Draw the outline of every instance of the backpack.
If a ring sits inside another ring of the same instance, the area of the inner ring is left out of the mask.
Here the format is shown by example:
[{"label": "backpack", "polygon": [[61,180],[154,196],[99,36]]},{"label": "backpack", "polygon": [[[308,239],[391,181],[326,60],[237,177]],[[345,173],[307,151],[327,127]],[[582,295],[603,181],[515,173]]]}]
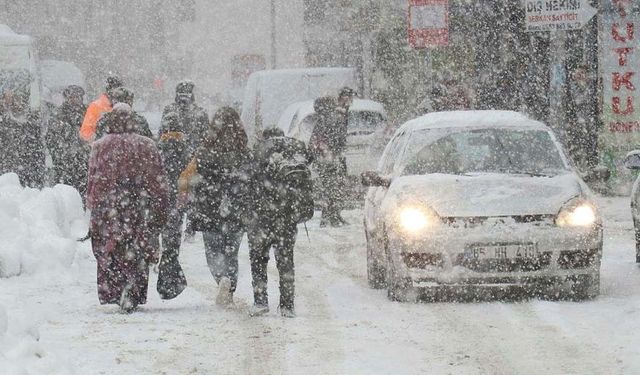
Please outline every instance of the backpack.
[{"label": "backpack", "polygon": [[314,216],[313,186],[311,172],[309,168],[309,160],[306,148],[303,143],[292,138],[284,137],[275,137],[267,140],[268,145],[268,165],[269,175],[272,183],[273,199],[280,209],[285,209],[290,219],[294,222],[299,224],[308,221]]}]

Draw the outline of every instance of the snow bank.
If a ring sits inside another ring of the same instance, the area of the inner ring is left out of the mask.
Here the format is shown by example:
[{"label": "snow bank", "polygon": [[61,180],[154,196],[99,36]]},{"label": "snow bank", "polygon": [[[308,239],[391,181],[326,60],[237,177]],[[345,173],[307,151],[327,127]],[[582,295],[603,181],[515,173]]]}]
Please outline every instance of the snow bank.
[{"label": "snow bank", "polygon": [[33,327],[15,330],[9,329],[8,318],[5,309],[0,304],[0,367],[2,375],[17,375],[28,374],[32,375],[47,374],[52,374],[61,375],[72,374],[72,371],[68,368],[54,355],[46,351],[40,343],[38,330]]},{"label": "snow bank", "polygon": [[87,233],[86,221],[81,199],[79,193],[70,186],[61,185],[41,190],[20,187],[18,175],[11,173],[0,176],[0,278],[39,273],[43,271],[70,267],[73,262],[78,244],[76,239]]}]

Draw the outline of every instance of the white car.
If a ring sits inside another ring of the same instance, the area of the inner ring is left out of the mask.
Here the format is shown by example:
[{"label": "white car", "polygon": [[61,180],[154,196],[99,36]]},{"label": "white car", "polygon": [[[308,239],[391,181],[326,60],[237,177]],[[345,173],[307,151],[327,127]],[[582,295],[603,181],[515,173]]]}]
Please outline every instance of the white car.
[{"label": "white car", "polygon": [[478,293],[517,290],[553,298],[589,299],[598,295],[602,244],[602,228],[601,219],[589,189],[572,166],[562,148],[549,128],[518,113],[499,111],[464,111],[433,113],[408,122],[397,131],[383,153],[377,171],[363,174],[362,181],[369,189],[365,204],[365,228],[368,248],[367,259],[369,285],[375,288],[387,287],[390,300],[411,301],[421,298],[436,299],[460,292]]},{"label": "white car", "polygon": [[[384,134],[387,123],[387,115],[382,104],[371,100],[355,99],[350,108],[349,115],[347,146],[345,152],[348,174],[358,176],[363,172],[374,168],[381,152],[384,147]],[[287,135],[302,141],[308,144],[314,127],[316,123],[316,114],[314,110],[314,100],[291,104],[283,113],[278,123],[278,127],[284,131]]]}]

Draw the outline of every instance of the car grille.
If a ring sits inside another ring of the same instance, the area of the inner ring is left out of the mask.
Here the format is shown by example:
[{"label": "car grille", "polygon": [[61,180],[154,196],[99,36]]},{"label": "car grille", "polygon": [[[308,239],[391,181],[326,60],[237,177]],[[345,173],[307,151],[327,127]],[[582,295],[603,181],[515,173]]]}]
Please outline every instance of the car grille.
[{"label": "car grille", "polygon": [[500,272],[525,272],[538,271],[546,268],[550,266],[552,256],[552,252],[545,252],[537,258],[531,259],[499,259],[471,260],[465,259],[464,254],[459,254],[454,265],[461,266],[476,272],[485,272],[489,273]]},{"label": "car grille", "polygon": [[538,226],[549,226],[554,225],[554,221],[555,217],[552,215],[516,215],[512,216],[488,217],[446,217],[441,220],[447,225],[454,228],[474,228],[482,226],[495,226],[513,224],[530,224]]},{"label": "car grille", "polygon": [[404,261],[407,267],[412,268],[424,269],[428,267],[443,267],[444,263],[444,259],[442,254],[438,253],[405,253],[407,252],[401,254]]}]

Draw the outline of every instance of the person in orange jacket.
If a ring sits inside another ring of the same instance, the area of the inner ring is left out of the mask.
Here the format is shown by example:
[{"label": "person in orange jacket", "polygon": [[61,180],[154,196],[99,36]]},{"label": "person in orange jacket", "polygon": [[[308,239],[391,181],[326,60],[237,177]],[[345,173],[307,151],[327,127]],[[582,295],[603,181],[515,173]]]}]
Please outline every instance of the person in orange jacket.
[{"label": "person in orange jacket", "polygon": [[87,142],[91,142],[95,139],[97,126],[98,121],[104,113],[111,112],[113,105],[110,96],[110,92],[115,89],[123,86],[122,80],[116,76],[109,76],[106,81],[106,88],[105,93],[101,94],[99,98],[91,103],[88,107],[82,124],[80,130],[80,138]]}]

